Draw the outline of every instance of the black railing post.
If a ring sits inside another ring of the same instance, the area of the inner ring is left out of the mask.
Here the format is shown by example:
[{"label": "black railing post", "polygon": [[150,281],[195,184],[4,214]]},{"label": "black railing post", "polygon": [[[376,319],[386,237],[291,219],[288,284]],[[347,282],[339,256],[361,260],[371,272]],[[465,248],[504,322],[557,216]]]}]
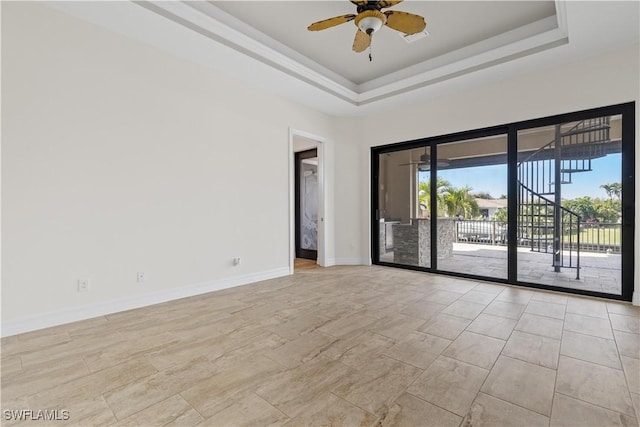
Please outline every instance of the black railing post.
[{"label": "black railing post", "polygon": [[495,221],[491,221],[491,233],[490,240],[492,245],[496,245],[496,241],[495,236],[496,236],[495,229]]},{"label": "black railing post", "polygon": [[554,232],[553,263],[555,272],[560,272],[562,244],[562,210],[555,208],[561,205],[561,125],[555,125],[555,130],[554,163],[554,203],[556,207],[554,207]]},{"label": "black railing post", "polygon": [[580,219],[578,216],[577,221],[577,246],[576,253],[577,251],[576,272],[576,280],[580,280]]},{"label": "black railing post", "polygon": [[[572,249],[573,241],[572,231],[573,229],[573,216],[569,216],[569,228],[568,226],[569,241],[568,246],[569,244],[569,268],[573,267]],[[564,239],[565,239],[564,232],[564,224],[563,227],[563,247],[565,242]],[[564,252],[563,254],[563,266],[564,264]]]}]

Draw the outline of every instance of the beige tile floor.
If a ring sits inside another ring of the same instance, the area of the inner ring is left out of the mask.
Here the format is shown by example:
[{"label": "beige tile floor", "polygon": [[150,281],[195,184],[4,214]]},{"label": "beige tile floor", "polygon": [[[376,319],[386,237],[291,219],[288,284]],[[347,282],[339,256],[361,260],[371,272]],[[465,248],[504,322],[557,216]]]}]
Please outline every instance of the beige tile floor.
[{"label": "beige tile floor", "polygon": [[[374,266],[303,269],[295,275],[6,338],[1,343],[3,425],[226,426],[254,425],[411,426],[636,426],[640,407],[640,308],[624,304]],[[69,421],[20,423],[7,419],[4,410],[69,410]]]}]

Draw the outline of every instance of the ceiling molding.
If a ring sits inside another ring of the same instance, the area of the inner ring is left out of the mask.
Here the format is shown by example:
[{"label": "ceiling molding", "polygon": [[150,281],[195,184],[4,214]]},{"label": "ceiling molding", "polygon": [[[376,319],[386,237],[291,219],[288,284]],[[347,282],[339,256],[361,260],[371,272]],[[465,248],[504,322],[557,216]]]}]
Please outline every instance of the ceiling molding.
[{"label": "ceiling molding", "polygon": [[555,4],[557,24],[559,30],[561,30],[565,34],[569,34],[567,19],[566,0],[555,0]]},{"label": "ceiling molding", "polygon": [[567,43],[567,32],[559,27],[555,15],[473,44],[413,66],[358,85],[341,78],[331,71],[293,51],[275,40],[236,19],[208,2],[153,1],[135,3],[149,10],[227,46],[280,71],[314,86],[355,106],[369,104],[450,79]]},{"label": "ceiling molding", "polygon": [[226,46],[319,88],[339,98],[357,106],[357,92],[317,72],[284,54],[256,40],[182,1],[135,1],[136,4],[175,22],[200,34]]},{"label": "ceiling molding", "polygon": [[[416,73],[412,76],[399,80],[394,80],[392,76],[385,76],[385,79],[389,77],[392,83],[366,90],[359,94],[359,105],[392,96],[460,76],[559,46],[567,43],[568,39],[566,34],[557,28],[522,39],[517,37],[524,33],[528,33],[530,28],[522,28],[509,32],[433,59],[438,65],[429,69],[432,61],[427,61],[414,67],[419,68],[429,68],[425,71]],[[539,27],[548,24],[549,18],[544,23],[540,21],[525,27]],[[511,39],[517,39],[511,43],[503,44],[502,41]],[[480,52],[474,56],[473,52]],[[405,70],[393,74],[400,74]]]},{"label": "ceiling molding", "polygon": [[545,45],[537,46],[525,51],[519,51],[507,56],[501,56],[493,60],[485,60],[474,65],[470,65],[464,68],[460,67],[450,72],[446,72],[442,75],[430,77],[428,72],[420,75],[416,82],[411,85],[410,80],[396,83],[400,88],[394,90],[392,87],[397,85],[396,84],[387,86],[379,95],[375,95],[375,89],[366,93],[372,97],[358,102],[359,106],[379,101],[423,88],[455,78],[466,75],[511,61],[566,44],[568,38],[564,38],[556,41],[552,41]]},{"label": "ceiling molding", "polygon": [[468,67],[470,61],[477,65],[483,62],[493,62],[501,55],[506,57],[511,56],[517,51],[525,51],[554,42],[566,39],[567,33],[557,28],[556,16],[552,16],[518,28],[447,53],[434,58],[358,85],[357,92],[362,94],[374,89],[383,88],[389,85],[408,78],[427,79],[426,74],[434,72],[441,74],[440,70],[447,67],[455,69]]},{"label": "ceiling molding", "polygon": [[555,1],[556,21],[546,18],[448,53],[412,67],[357,85],[326,69],[298,52],[284,49],[275,41],[256,40],[257,34],[240,31],[192,6],[203,2],[145,2],[119,1],[115,2],[42,2],[45,6],[94,24],[133,40],[149,45],[180,58],[207,67],[215,72],[333,116],[358,116],[386,110],[430,98],[458,92],[468,88],[572,62],[610,50],[639,44],[638,2],[615,2],[615,7],[609,2],[575,2]]},{"label": "ceiling molding", "polygon": [[259,40],[263,44],[277,52],[279,52],[305,66],[316,71],[331,80],[345,87],[354,91],[357,89],[357,85],[339,74],[331,70],[312,60],[306,56],[257,30],[249,25],[217,7],[208,1],[198,1],[186,3],[191,7],[214,19],[230,28],[255,40]]}]

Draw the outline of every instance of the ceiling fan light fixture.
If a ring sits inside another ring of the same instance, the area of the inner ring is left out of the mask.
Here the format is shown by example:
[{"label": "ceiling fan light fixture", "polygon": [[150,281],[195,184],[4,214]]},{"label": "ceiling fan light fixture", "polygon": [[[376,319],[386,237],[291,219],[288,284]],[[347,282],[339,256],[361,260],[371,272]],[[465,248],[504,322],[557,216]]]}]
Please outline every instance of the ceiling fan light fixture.
[{"label": "ceiling fan light fixture", "polygon": [[353,21],[357,28],[352,47],[353,51],[359,53],[369,49],[369,60],[372,61],[371,47],[373,34],[385,26],[404,34],[410,35],[423,31],[426,26],[426,22],[422,16],[406,12],[389,10],[382,12],[381,9],[392,7],[402,2],[404,0],[350,0],[357,8],[357,14],[347,14],[327,19],[313,23],[308,27],[308,31],[318,31],[328,29],[347,22]]},{"label": "ceiling fan light fixture", "polygon": [[370,35],[382,28],[386,21],[386,15],[378,10],[365,10],[357,15],[355,19],[355,23],[358,28],[362,31],[369,35]]}]

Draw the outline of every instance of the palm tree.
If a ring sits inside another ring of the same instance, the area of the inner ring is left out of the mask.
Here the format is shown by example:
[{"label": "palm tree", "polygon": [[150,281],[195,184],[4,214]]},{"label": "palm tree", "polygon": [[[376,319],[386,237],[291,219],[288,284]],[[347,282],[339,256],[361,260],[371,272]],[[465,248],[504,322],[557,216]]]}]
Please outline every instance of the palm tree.
[{"label": "palm tree", "polygon": [[[427,181],[423,181],[419,182],[419,204],[424,205],[426,209],[428,217],[431,217],[430,208],[430,198],[431,190],[430,186],[431,180]],[[443,206],[445,191],[452,186],[447,180],[438,177],[436,185],[436,194],[438,210],[438,214],[439,216],[444,213]]]},{"label": "palm tree", "polygon": [[[471,189],[470,187],[457,188],[451,185],[448,181],[438,177],[437,182],[436,196],[438,211],[438,216],[447,216],[452,217],[457,215],[461,215],[466,218],[470,218],[479,214],[479,209],[477,203],[474,198],[470,193]],[[423,181],[419,183],[419,204],[426,206],[428,216],[431,217],[430,208],[430,196],[431,192],[430,185],[430,181]]]},{"label": "palm tree", "polygon": [[461,188],[449,187],[446,192],[444,198],[444,207],[446,210],[447,216],[451,217],[460,215],[464,218],[468,219],[478,215],[479,211],[478,205],[477,203],[470,193],[472,189],[466,186]]},{"label": "palm tree", "polygon": [[617,182],[613,183],[610,183],[601,185],[600,187],[604,189],[607,194],[607,195],[611,200],[615,195],[618,200],[620,200],[621,196],[622,188],[621,183]]}]

